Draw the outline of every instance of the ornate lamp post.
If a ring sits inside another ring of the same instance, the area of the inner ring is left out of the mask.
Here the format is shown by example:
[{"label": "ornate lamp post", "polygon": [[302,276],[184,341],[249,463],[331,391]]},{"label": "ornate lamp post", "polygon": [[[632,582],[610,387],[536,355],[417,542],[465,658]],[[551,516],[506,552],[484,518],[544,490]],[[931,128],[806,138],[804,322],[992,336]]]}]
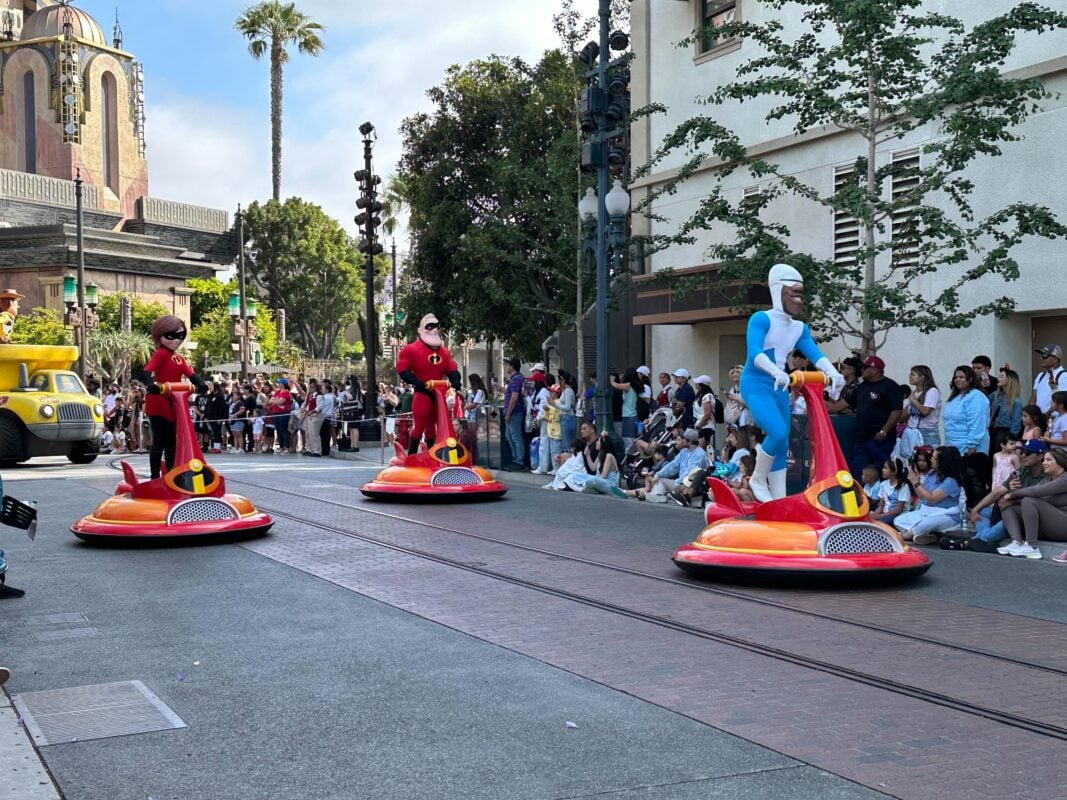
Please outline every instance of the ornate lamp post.
[{"label": "ornate lamp post", "polygon": [[611,274],[616,275],[622,271],[623,256],[627,239],[626,232],[626,217],[630,208],[630,197],[627,191],[623,188],[620,180],[616,179],[611,190],[605,198],[605,206],[609,219],[610,226],[608,243],[612,257]]},{"label": "ornate lamp post", "polygon": [[[65,311],[64,324],[74,330],[75,342],[79,350],[79,375],[84,384],[87,374],[87,341],[89,332],[98,326],[99,318],[95,312],[99,296],[98,287],[94,282],[87,283],[71,275],[65,275],[63,282]],[[81,267],[79,271],[84,279],[84,264],[81,253],[78,254]]]},{"label": "ornate lamp post", "polygon": [[244,310],[242,314],[242,299],[239,292],[231,292],[228,302],[228,308],[232,321],[232,336],[238,339],[240,370],[242,382],[247,378],[247,365],[250,358],[250,345],[255,339],[256,334],[255,321],[257,314],[257,301],[250,298],[244,298]]}]

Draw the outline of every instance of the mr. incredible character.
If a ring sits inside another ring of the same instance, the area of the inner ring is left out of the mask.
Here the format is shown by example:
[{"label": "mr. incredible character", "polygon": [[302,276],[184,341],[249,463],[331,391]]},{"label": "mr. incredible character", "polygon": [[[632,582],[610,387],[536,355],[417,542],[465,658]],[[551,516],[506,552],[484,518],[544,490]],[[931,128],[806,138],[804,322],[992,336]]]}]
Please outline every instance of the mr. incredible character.
[{"label": "mr. incredible character", "polygon": [[187,336],[186,325],[182,319],[174,315],[166,315],[155,320],[151,328],[151,335],[156,345],[156,350],[144,368],[143,377],[148,393],[145,402],[145,412],[148,416],[152,432],[152,445],[149,455],[151,479],[159,478],[164,455],[169,469],[175,468],[176,428],[173,403],[170,397],[163,393],[160,384],[180,381],[187,376],[201,394],[206,391],[206,385],[178,351]]},{"label": "mr. incredible character", "polygon": [[15,320],[19,311],[19,300],[25,297],[13,289],[7,289],[0,292],[0,343],[9,343],[13,332]]},{"label": "mr. incredible character", "polygon": [[771,268],[768,279],[773,309],[754,313],[747,326],[747,359],[742,371],[740,382],[741,394],[754,420],[765,431],[765,439],[756,449],[756,464],[749,484],[755,498],[761,502],[783,497],[786,493],[786,471],[790,425],[789,378],[786,369],[786,358],[796,348],[829,378],[832,396],[836,397],[844,384],[844,379],[814,342],[807,324],[796,318],[804,311],[803,278],[797,270],[785,264],[777,264]]},{"label": "mr. incredible character", "polygon": [[457,364],[445,346],[440,334],[440,324],[434,314],[427,314],[421,319],[418,330],[418,339],[402,348],[398,356],[396,367],[400,379],[416,387],[412,406],[413,424],[408,447],[408,455],[418,453],[420,439],[425,435],[428,448],[432,446],[437,435],[434,405],[436,393],[426,385],[426,381],[448,379],[452,387],[458,391],[462,383]]}]

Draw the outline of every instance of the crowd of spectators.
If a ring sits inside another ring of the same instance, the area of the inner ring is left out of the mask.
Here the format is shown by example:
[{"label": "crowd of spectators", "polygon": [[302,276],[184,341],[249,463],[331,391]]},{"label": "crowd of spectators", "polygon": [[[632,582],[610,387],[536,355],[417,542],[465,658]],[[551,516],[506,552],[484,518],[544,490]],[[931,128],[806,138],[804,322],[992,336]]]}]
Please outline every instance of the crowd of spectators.
[{"label": "crowd of spectators", "polygon": [[[974,548],[1034,559],[1041,557],[1037,539],[1067,541],[1067,382],[1060,346],[1049,344],[1036,351],[1042,360],[1028,395],[1018,372],[1007,363],[994,372],[991,359],[981,354],[954,369],[943,391],[928,365],[913,365],[904,383],[885,375],[886,364],[878,355],[846,357],[838,366],[847,383],[837,399],[826,397],[829,412],[850,417],[852,444],[846,455],[851,470],[867,491],[873,519],[892,525],[914,544],[932,544],[947,536],[974,535]],[[740,364],[729,371],[731,386],[717,395],[707,374],[693,378],[685,367],[656,375],[644,364],[610,377],[615,436],[595,435],[596,374],[582,392],[566,370],[554,377],[539,363],[524,377],[516,359],[508,367],[502,420],[513,460],[504,469],[525,471],[529,449],[524,432],[535,431],[531,472],[554,477],[548,488],[691,506],[707,502],[707,476],[721,477],[743,502],[752,499],[746,483],[753,466],[752,454],[763,433],[751,423],[739,388]],[[571,437],[560,421],[569,417],[582,423],[580,436]],[[802,397],[793,395],[792,412],[806,414]],[[798,352],[790,367],[811,369]],[[721,447],[715,447],[716,428],[727,435]],[[998,550],[997,541],[1011,539]],[[1067,551],[1055,560],[1067,561]]]}]

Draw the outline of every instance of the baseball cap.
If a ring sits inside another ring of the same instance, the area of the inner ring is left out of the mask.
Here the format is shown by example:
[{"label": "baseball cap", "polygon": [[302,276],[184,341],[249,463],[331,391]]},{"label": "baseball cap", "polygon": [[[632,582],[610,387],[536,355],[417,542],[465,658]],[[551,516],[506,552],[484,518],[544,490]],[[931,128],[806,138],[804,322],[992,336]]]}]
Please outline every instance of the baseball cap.
[{"label": "baseball cap", "polygon": [[879,357],[875,355],[870,355],[863,362],[864,367],[873,367],[879,370],[884,370],[885,366],[885,362]]},{"label": "baseball cap", "polygon": [[697,384],[703,384],[709,387],[712,385],[712,380],[709,376],[705,374],[701,374],[694,379]]},{"label": "baseball cap", "polygon": [[674,377],[681,377],[687,379],[690,377],[690,373],[685,368],[679,368],[674,371],[673,374]]},{"label": "baseball cap", "polygon": [[1032,439],[1025,442],[1022,447],[1024,452],[1030,454],[1042,454],[1049,451],[1049,445],[1043,441],[1036,439]]},{"label": "baseball cap", "polygon": [[542,362],[537,362],[532,366],[532,371],[536,371],[545,372],[545,366]]},{"label": "baseball cap", "polygon": [[687,441],[695,444],[699,442],[699,435],[697,431],[692,428],[687,428],[682,435]]},{"label": "baseball cap", "polygon": [[1062,360],[1062,350],[1060,346],[1053,344],[1048,344],[1041,348],[1034,351],[1044,357],[1052,356],[1056,358]]},{"label": "baseball cap", "polygon": [[643,365],[637,368],[636,371],[640,374],[647,376],[650,376],[651,372],[650,367]]}]

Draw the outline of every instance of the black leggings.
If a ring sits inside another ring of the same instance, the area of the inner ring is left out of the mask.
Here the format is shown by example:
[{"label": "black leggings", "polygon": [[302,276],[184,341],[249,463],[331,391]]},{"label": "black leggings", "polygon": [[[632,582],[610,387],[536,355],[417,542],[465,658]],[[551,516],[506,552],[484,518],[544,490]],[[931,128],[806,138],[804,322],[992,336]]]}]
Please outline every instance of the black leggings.
[{"label": "black leggings", "polygon": [[149,419],[152,433],[152,445],[149,455],[151,478],[159,478],[161,474],[161,462],[164,457],[169,470],[174,467],[176,443],[176,428],[174,422],[160,416],[150,415]]}]

